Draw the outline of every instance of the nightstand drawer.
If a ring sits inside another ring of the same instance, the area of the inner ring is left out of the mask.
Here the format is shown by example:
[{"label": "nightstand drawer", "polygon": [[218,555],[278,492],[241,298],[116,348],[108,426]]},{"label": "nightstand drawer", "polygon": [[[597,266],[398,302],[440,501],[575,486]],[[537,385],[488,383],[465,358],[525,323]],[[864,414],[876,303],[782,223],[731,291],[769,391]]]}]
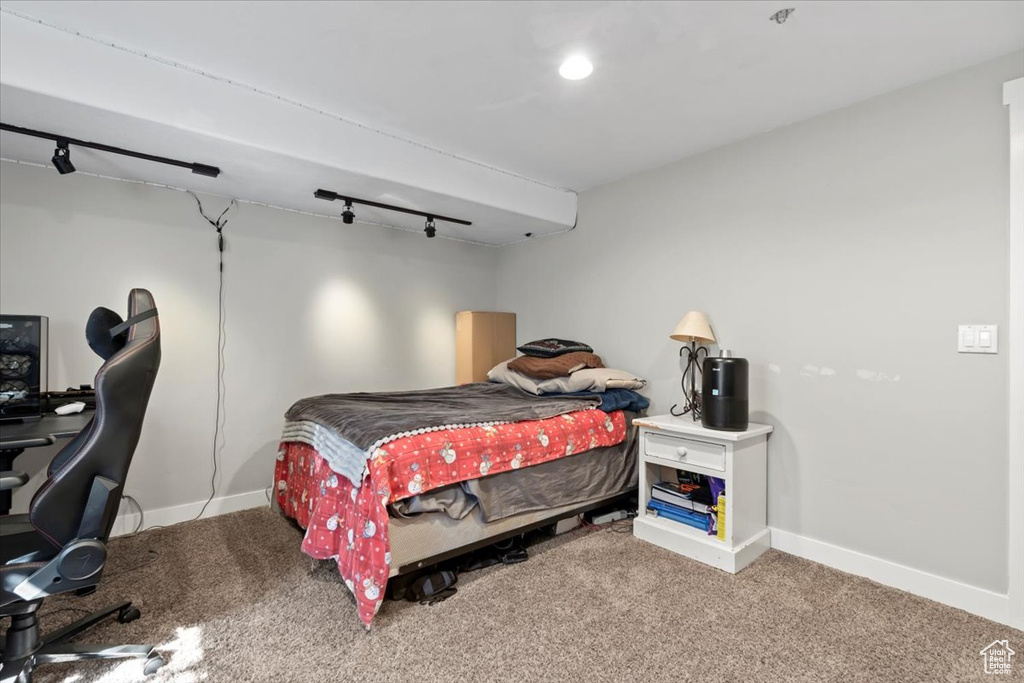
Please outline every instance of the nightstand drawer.
[{"label": "nightstand drawer", "polygon": [[721,471],[725,472],[725,445],[709,443],[648,432],[644,438],[644,451],[646,455],[678,461],[684,463]]}]

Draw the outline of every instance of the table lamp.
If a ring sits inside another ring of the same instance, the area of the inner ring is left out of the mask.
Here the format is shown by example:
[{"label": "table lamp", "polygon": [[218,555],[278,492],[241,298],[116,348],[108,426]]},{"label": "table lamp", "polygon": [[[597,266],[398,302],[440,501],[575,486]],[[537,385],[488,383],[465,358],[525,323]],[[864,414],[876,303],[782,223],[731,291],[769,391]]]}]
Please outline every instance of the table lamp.
[{"label": "table lamp", "polygon": [[697,343],[714,343],[716,340],[706,316],[700,311],[690,311],[680,321],[670,337],[675,340],[690,344],[680,348],[680,357],[686,356],[687,360],[681,381],[685,400],[682,410],[677,412],[677,404],[673,405],[669,412],[678,417],[689,413],[694,421],[700,420],[701,414],[701,397],[697,390],[696,376],[701,372],[701,362],[700,355],[702,351],[705,359],[708,355],[708,348]]}]

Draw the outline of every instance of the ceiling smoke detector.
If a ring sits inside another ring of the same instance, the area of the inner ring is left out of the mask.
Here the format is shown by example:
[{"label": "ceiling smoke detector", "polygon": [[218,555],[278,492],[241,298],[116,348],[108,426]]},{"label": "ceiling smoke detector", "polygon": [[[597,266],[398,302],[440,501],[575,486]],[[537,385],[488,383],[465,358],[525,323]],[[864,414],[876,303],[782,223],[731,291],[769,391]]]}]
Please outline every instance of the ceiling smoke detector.
[{"label": "ceiling smoke detector", "polygon": [[795,8],[787,8],[778,11],[769,17],[770,21],[772,21],[780,25],[786,22],[789,16],[794,12],[795,12]]}]

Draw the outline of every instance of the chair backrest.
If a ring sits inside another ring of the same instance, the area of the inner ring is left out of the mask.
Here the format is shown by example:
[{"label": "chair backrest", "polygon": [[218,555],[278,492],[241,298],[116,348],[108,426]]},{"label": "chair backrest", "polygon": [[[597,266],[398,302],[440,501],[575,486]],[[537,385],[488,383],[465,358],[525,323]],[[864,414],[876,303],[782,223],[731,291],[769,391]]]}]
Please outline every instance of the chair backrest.
[{"label": "chair backrest", "polygon": [[[128,330],[124,346],[109,356],[97,372],[94,383],[96,394],[95,414],[88,426],[55,456],[47,480],[36,493],[29,508],[30,522],[41,534],[59,548],[76,537],[95,476],[100,475],[118,483],[120,496],[140,435],[146,410],[160,362],[160,330],[158,316],[153,316],[135,321]],[[144,289],[133,289],[128,296],[128,321],[156,309],[151,293]],[[110,519],[102,535],[104,540],[108,537],[114,520]]]}]

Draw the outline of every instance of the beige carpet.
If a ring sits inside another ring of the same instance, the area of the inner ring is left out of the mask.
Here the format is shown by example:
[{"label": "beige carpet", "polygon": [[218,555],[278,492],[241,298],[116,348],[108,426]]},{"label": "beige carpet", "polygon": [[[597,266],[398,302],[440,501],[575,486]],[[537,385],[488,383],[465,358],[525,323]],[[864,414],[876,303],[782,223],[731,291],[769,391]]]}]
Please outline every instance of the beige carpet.
[{"label": "beige carpet", "polygon": [[[462,575],[457,596],[433,606],[386,602],[370,633],[364,631],[333,565],[313,562],[299,551],[301,533],[270,511],[261,508],[113,540],[108,573],[99,592],[87,598],[51,599],[44,606],[43,629],[54,628],[79,616],[66,608],[95,609],[124,597],[138,602],[144,617],[126,626],[110,620],[82,638],[91,642],[160,643],[169,663],[151,682],[291,681],[578,681],[582,682],[715,681],[986,681],[979,651],[994,640],[1008,638],[1020,659],[1010,680],[1024,679],[1024,633],[772,550],[739,575],[732,576],[608,529],[575,533],[532,547],[529,562]],[[142,681],[140,663],[40,667],[35,681]]]}]

